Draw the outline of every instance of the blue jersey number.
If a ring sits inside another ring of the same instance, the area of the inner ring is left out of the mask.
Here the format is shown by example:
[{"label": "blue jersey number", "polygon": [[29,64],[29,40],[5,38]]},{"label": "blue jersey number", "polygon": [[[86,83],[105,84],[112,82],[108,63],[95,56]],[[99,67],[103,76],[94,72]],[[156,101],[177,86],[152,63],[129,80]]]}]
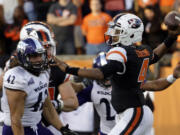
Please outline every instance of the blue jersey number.
[{"label": "blue jersey number", "polygon": [[46,95],[48,95],[48,92],[46,88],[45,92],[41,92],[39,94],[37,102],[33,105],[34,106],[29,107],[34,109],[31,111],[36,112],[42,110],[43,105],[42,101],[43,95],[43,93]]},{"label": "blue jersey number", "polygon": [[14,84],[15,76],[13,75],[11,76],[10,74],[7,80],[8,83],[13,84]]},{"label": "blue jersey number", "polygon": [[106,120],[114,120],[115,118],[115,116],[111,116],[111,110],[109,101],[105,98],[103,98],[100,100],[100,104],[103,103],[105,104],[106,108],[106,117],[107,115]]}]

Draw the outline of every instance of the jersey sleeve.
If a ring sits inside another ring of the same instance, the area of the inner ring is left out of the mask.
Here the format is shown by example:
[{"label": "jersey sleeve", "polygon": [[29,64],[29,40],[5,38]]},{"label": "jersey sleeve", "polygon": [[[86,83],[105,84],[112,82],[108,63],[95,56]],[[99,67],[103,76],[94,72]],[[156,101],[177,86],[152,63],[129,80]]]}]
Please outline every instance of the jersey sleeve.
[{"label": "jersey sleeve", "polygon": [[14,68],[9,70],[5,73],[3,81],[3,85],[6,89],[7,88],[15,90],[21,90],[26,92],[27,94],[26,90],[28,85],[27,86],[27,81],[24,75],[24,73],[23,75],[21,71],[20,73],[17,69],[16,71]]},{"label": "jersey sleeve", "polygon": [[125,64],[127,61],[127,55],[126,50],[120,47],[115,47],[111,49],[110,49],[106,56],[107,60],[108,63],[105,65],[101,67],[100,68],[101,71],[103,72],[104,78],[108,78],[112,76],[112,74],[118,73],[119,75],[124,74],[126,70],[126,66]]}]

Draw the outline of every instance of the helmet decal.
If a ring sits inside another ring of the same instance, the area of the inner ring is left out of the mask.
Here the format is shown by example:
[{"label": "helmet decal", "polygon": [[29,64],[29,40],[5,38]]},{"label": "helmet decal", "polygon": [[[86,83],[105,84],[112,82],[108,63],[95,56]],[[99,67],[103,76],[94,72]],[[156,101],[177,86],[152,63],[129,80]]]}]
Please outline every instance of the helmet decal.
[{"label": "helmet decal", "polygon": [[131,28],[139,28],[142,22],[140,22],[142,21],[136,18],[131,18],[133,19],[129,19],[128,22],[131,26]]}]

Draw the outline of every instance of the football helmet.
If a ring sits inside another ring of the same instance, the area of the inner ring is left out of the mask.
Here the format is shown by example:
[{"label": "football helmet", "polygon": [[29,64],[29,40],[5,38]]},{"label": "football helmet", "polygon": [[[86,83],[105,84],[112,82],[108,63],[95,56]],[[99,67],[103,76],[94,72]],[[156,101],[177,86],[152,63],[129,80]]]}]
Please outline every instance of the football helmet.
[{"label": "football helmet", "polygon": [[[40,40],[42,41],[43,45],[44,45],[48,46],[47,45],[51,46],[52,50],[52,55],[56,56],[56,44],[54,38],[54,34],[51,27],[47,24],[43,22],[37,21],[33,21],[28,23],[24,26],[23,27],[20,32],[20,40],[22,40],[28,38],[28,36],[34,36]],[[35,34],[35,31],[37,31],[37,34]]]},{"label": "football helmet", "polygon": [[[46,51],[44,47],[43,47],[41,42],[37,39],[33,37],[29,37],[25,39],[20,41],[19,42],[17,46],[17,57],[19,61],[20,65],[32,73],[36,74],[40,74],[39,73],[47,68],[47,63],[48,63]],[[37,56],[41,56],[41,61],[36,62],[32,62],[30,61],[30,57],[35,57]]]},{"label": "football helmet", "polygon": [[[42,42],[42,44],[47,51],[48,53],[48,56],[49,60],[52,60],[52,56],[55,56],[56,52],[56,47],[55,46],[51,44],[51,41],[50,37],[47,32],[46,32],[42,30],[33,30],[29,35],[34,37],[38,39]],[[50,53],[49,52],[50,50]],[[50,57],[49,55],[50,54]]]},{"label": "football helmet", "polygon": [[127,13],[123,13],[116,15],[113,19],[113,20],[108,23],[108,28],[106,33],[104,35],[109,37],[104,39],[106,39],[106,43],[113,46],[119,44],[127,46],[132,45],[132,44],[142,40],[142,35],[144,30],[144,26],[140,18],[133,14]]},{"label": "football helmet", "polygon": [[[106,55],[106,53],[104,52],[100,52],[97,57],[93,60],[93,68],[99,68],[107,64]],[[111,85],[111,84],[110,80],[106,79],[102,80],[96,80],[97,84],[101,86],[102,87],[110,87]]]}]

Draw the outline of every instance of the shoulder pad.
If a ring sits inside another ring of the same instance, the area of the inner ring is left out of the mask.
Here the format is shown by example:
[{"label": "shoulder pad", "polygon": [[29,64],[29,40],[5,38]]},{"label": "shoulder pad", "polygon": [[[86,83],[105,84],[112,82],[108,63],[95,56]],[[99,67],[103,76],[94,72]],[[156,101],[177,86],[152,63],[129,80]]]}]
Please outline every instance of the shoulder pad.
[{"label": "shoulder pad", "polygon": [[121,47],[115,47],[111,49],[110,49],[107,54],[106,56],[107,60],[114,60],[124,63],[128,62],[127,61],[127,53],[125,49]]},{"label": "shoulder pad", "polygon": [[13,68],[8,70],[5,74],[4,76],[3,83],[4,87],[11,89],[15,89],[25,91],[25,90],[27,87],[27,82],[26,77],[25,73],[26,74],[24,69],[18,66],[18,67]]}]

